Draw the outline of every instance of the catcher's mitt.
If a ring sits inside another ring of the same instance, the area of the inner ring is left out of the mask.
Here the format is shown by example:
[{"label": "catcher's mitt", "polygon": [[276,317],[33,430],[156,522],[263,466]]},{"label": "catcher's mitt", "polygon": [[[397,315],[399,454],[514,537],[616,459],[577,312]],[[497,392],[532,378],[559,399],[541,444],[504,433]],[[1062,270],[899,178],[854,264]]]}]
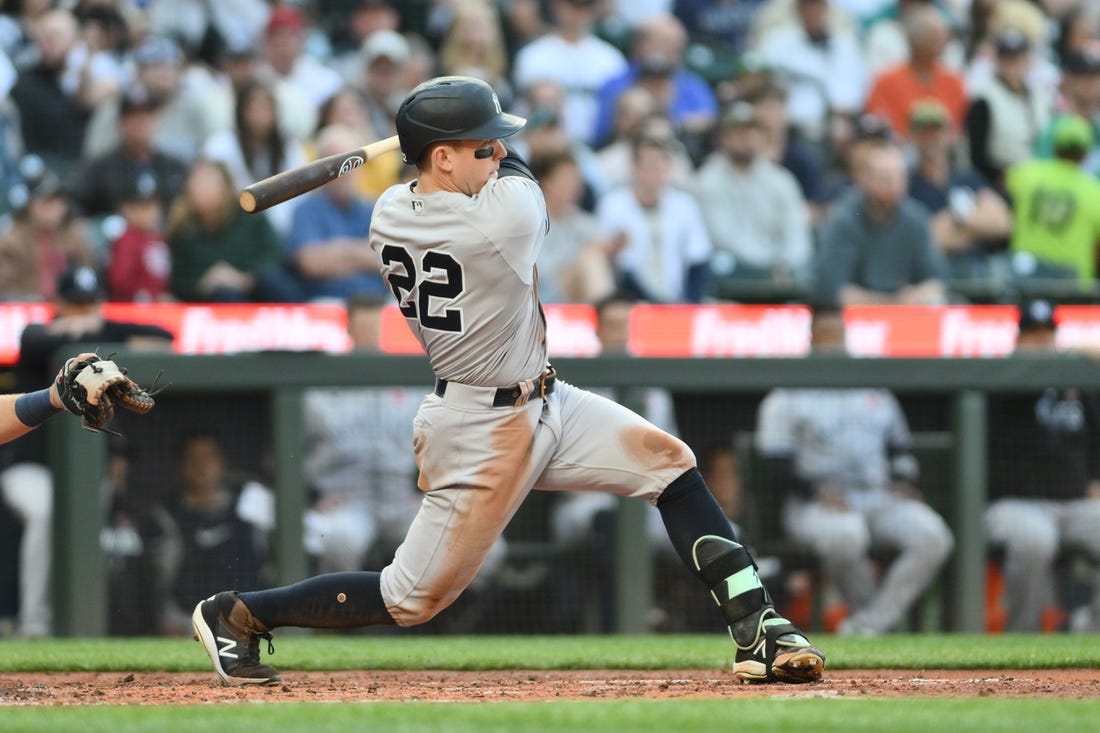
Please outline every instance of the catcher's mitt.
[{"label": "catcher's mitt", "polygon": [[114,404],[119,405],[138,414],[146,414],[156,405],[153,396],[161,390],[145,390],[127,376],[127,372],[112,361],[90,355],[82,358],[69,359],[57,376],[57,388],[61,401],[69,412],[82,416],[82,427],[94,432],[106,432],[117,435],[119,434],[105,427],[114,415]]}]

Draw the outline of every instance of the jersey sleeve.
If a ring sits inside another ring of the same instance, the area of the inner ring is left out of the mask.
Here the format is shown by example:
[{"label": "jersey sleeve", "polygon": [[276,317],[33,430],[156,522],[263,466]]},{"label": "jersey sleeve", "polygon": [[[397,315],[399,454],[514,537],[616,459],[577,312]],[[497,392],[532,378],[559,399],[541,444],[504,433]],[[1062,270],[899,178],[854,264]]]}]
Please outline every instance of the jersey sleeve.
[{"label": "jersey sleeve", "polygon": [[516,175],[490,181],[479,196],[478,211],[473,223],[499,251],[515,272],[526,282],[531,280],[533,267],[548,226],[547,213],[540,188],[534,181],[524,176]]}]

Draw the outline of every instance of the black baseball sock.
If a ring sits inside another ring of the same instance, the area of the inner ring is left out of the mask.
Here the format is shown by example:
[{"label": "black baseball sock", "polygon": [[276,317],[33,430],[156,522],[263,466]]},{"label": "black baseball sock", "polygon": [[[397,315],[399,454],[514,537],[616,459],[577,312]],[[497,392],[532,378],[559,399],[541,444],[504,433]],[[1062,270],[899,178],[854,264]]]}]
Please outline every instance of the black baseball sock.
[{"label": "black baseball sock", "polygon": [[729,521],[714,498],[697,468],[692,468],[673,481],[660,496],[656,503],[671,541],[681,559],[691,569],[695,571],[693,548],[699,537],[710,535],[738,541]]},{"label": "black baseball sock", "polygon": [[395,623],[385,605],[381,593],[379,572],[351,571],[319,575],[291,585],[267,590],[241,593],[240,597],[254,617],[268,627],[295,626],[310,628],[346,628]]}]

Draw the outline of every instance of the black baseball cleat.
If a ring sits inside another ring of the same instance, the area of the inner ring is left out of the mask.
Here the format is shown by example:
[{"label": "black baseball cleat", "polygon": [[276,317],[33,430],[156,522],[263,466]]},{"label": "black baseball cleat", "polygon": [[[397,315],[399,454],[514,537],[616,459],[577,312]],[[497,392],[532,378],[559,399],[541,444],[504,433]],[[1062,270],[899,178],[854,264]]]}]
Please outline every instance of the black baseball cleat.
[{"label": "black baseball cleat", "polygon": [[805,683],[821,681],[825,666],[825,654],[812,645],[796,627],[769,607],[760,615],[757,639],[750,645],[743,647],[735,641],[737,648],[734,663],[734,673],[736,678],[743,683],[781,682],[790,683]]},{"label": "black baseball cleat", "polygon": [[236,590],[219,593],[197,604],[192,615],[194,638],[203,645],[219,676],[227,685],[269,685],[282,681],[279,672],[272,667],[260,662],[259,642],[261,638],[268,641],[268,655],[274,654],[270,629],[256,619],[240,599]]}]

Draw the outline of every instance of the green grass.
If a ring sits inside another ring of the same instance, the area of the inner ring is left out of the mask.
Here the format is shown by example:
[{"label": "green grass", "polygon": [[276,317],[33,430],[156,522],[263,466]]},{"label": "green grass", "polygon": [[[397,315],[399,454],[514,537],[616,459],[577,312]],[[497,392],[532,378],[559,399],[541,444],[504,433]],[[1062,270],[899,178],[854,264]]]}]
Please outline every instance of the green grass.
[{"label": "green grass", "polygon": [[[277,636],[274,664],[282,670],[415,669],[487,670],[492,669],[599,669],[722,668],[730,663],[732,645],[721,635],[569,636],[499,636],[455,637],[396,634],[391,636],[315,635],[289,633]],[[815,639],[827,654],[829,669],[881,668],[936,669],[1077,668],[1100,667],[1100,647],[1090,635],[1005,635],[891,635],[871,640],[821,636]],[[200,646],[190,638],[165,639],[67,639],[0,642],[0,672],[59,671],[206,671],[209,664]]]},{"label": "green grass", "polygon": [[[20,707],[0,705],[0,732],[77,731],[81,733],[196,730],[217,725],[217,730],[331,731],[444,731],[452,733],[623,731],[656,732],[745,730],[772,733],[813,733],[909,732],[939,730],[1009,733],[1048,729],[1064,733],[1095,730],[1100,716],[1100,700],[904,697],[890,698],[828,697],[828,688],[792,687],[787,695],[709,699],[462,703],[390,702],[308,703],[245,703],[232,705]],[[441,637],[406,634],[357,636],[282,633],[273,662],[290,675],[295,670],[414,669],[725,668],[730,662],[730,644],[720,635],[654,636]],[[971,668],[978,669],[1100,667],[1100,647],[1092,637],[1065,635],[958,635],[894,635],[872,640],[824,637],[817,639],[829,657],[829,669],[893,667],[914,669]],[[44,671],[210,671],[202,649],[188,638],[168,639],[69,639],[0,642],[0,673]]]},{"label": "green grass", "polygon": [[400,733],[411,731],[446,731],[452,733],[622,731],[663,733],[685,731],[758,731],[770,733],[844,733],[879,732],[904,733],[938,730],[992,733],[1045,730],[1069,733],[1094,730],[1100,715],[1100,700],[1041,701],[1014,699],[836,699],[732,698],[725,700],[633,701],[549,703],[414,703],[290,704],[130,708],[84,706],[77,708],[4,709],[0,718],[0,731],[70,731],[115,733],[134,730],[171,732],[202,729],[262,731],[277,728],[281,733],[367,730]]}]

